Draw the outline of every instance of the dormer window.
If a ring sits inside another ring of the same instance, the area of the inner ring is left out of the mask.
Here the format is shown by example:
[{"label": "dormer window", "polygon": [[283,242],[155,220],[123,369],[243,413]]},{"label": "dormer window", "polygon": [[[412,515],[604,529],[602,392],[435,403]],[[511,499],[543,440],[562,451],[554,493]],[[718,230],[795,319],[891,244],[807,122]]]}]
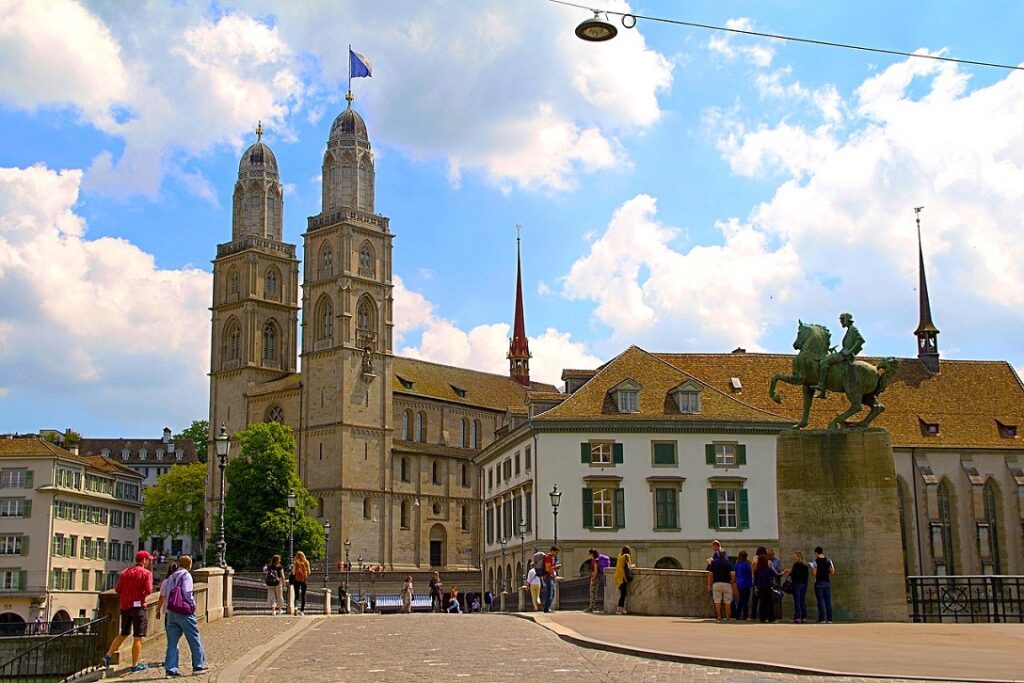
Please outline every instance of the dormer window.
[{"label": "dormer window", "polygon": [[104,457],[109,457],[110,453],[109,449],[105,448],[104,447],[101,451],[101,455]]},{"label": "dormer window", "polygon": [[1012,439],[1017,437],[1017,425],[1007,424],[1001,421],[997,420],[996,421],[1000,437]]},{"label": "dormer window", "polygon": [[940,425],[938,421],[932,421],[923,417],[919,416],[919,420],[922,433],[926,436],[938,436],[940,433]]},{"label": "dormer window", "polygon": [[467,390],[457,387],[453,385],[450,385],[455,394],[461,398],[467,398]]},{"label": "dormer window", "polygon": [[142,449],[141,451],[140,449],[139,456],[140,460],[146,460],[148,457],[148,452],[146,449]]},{"label": "dormer window", "polygon": [[176,460],[180,461],[183,460],[184,456],[184,451],[181,449],[177,449],[175,452],[175,456]]},{"label": "dormer window", "polygon": [[641,387],[631,380],[627,380],[612,388],[611,392],[616,408],[619,413],[634,413],[639,412],[639,392]]},{"label": "dormer window", "polygon": [[396,377],[404,389],[413,389],[414,385],[413,381],[406,379],[396,374]]},{"label": "dormer window", "polygon": [[161,448],[156,451],[156,459],[162,461],[164,458],[164,452]]},{"label": "dormer window", "polygon": [[127,449],[123,449],[121,452],[121,456],[122,460],[128,460],[130,456],[130,451]]},{"label": "dormer window", "polygon": [[689,414],[699,413],[701,409],[700,400],[700,393],[703,388],[697,381],[689,380],[671,390],[670,394],[673,398],[680,413]]}]

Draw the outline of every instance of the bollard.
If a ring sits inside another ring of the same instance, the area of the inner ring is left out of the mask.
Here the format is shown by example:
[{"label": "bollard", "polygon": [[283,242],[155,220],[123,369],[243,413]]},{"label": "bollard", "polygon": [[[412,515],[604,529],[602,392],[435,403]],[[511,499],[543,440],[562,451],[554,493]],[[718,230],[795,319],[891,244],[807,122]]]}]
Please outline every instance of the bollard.
[{"label": "bollard", "polygon": [[499,602],[501,612],[506,612],[506,603],[507,593],[503,591],[500,595],[500,604]]},{"label": "bollard", "polygon": [[562,577],[556,575],[554,582],[554,596],[553,601],[551,607],[552,611],[558,611],[560,604],[560,584]]},{"label": "bollard", "polygon": [[295,587],[292,583],[288,585],[287,611],[290,616],[296,616],[295,599]]},{"label": "bollard", "polygon": [[524,592],[523,588],[520,587],[517,592],[518,598],[518,611],[522,612],[525,610],[526,596]]},{"label": "bollard", "polygon": [[332,609],[331,598],[332,594],[330,589],[325,589],[324,594],[324,615],[332,615]]}]

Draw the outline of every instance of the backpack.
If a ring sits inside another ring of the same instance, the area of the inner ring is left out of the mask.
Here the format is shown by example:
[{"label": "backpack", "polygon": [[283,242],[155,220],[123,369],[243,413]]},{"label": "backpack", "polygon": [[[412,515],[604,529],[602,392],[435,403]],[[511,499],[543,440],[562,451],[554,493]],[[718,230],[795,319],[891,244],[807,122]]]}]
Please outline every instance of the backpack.
[{"label": "backpack", "polygon": [[271,587],[279,585],[280,581],[279,572],[277,568],[268,566],[265,572],[265,584]]},{"label": "backpack", "polygon": [[545,562],[546,554],[542,552],[538,552],[534,554],[533,559],[534,567],[537,577],[542,578],[546,576],[547,572],[545,566]]},{"label": "backpack", "polygon": [[194,603],[186,599],[182,584],[183,576],[179,576],[177,581],[169,592],[167,603],[167,609],[172,612],[186,616],[190,616],[194,615],[196,607]]},{"label": "backpack", "polygon": [[603,576],[606,569],[611,566],[611,558],[607,555],[603,554],[599,554],[597,559],[598,565],[598,572],[599,576]]},{"label": "backpack", "polygon": [[295,582],[302,583],[306,582],[309,577],[309,570],[305,564],[301,563],[296,563],[293,572]]}]

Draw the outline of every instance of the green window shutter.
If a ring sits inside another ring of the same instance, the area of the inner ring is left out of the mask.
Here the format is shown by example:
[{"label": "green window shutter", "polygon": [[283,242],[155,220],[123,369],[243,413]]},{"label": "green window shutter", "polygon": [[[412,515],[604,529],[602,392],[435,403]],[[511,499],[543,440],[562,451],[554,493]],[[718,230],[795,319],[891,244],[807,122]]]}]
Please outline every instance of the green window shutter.
[{"label": "green window shutter", "polygon": [[615,528],[625,528],[625,515],[624,492],[624,488],[616,488],[614,491],[614,512],[615,518],[614,520]]},{"label": "green window shutter", "polygon": [[25,500],[23,508],[24,512],[23,517],[26,518],[31,518],[32,500]]},{"label": "green window shutter", "polygon": [[589,488],[582,488],[582,516],[584,528],[593,528],[593,491]]},{"label": "green window shutter", "polygon": [[708,525],[710,529],[718,529],[718,507],[717,490],[713,488],[709,488],[707,491],[708,513]]},{"label": "green window shutter", "polygon": [[34,488],[34,470],[28,470],[26,475],[25,484],[25,488],[31,489]]},{"label": "green window shutter", "polygon": [[18,588],[21,590],[25,590],[27,587],[27,570],[20,570],[18,578]]},{"label": "green window shutter", "polygon": [[736,445],[736,457],[738,465],[747,465],[746,454],[746,445],[742,444]]},{"label": "green window shutter", "polygon": [[29,553],[29,536],[21,536],[21,556],[27,556]]},{"label": "green window shutter", "polygon": [[623,444],[619,443],[613,443],[613,464],[623,464]]},{"label": "green window shutter", "polygon": [[715,465],[715,448],[714,444],[705,444],[706,464],[709,465]]},{"label": "green window shutter", "polygon": [[581,457],[581,464],[590,464],[592,456],[591,455],[591,447],[588,442],[580,443]]},{"label": "green window shutter", "polygon": [[654,445],[654,464],[659,465],[672,465],[676,463],[675,450],[674,444],[666,443]]},{"label": "green window shutter", "polygon": [[738,493],[739,519],[740,527],[744,529],[749,528],[749,515],[748,492],[746,489],[740,489]]}]

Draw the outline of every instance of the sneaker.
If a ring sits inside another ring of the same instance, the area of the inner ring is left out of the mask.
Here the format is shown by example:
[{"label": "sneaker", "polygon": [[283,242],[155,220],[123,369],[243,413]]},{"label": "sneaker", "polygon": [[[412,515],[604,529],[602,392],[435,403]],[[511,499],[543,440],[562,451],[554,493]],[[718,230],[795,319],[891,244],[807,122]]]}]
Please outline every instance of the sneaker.
[{"label": "sneaker", "polygon": [[111,662],[111,658],[109,654],[104,654],[102,657],[102,662],[104,667],[106,668],[110,668]]},{"label": "sneaker", "polygon": [[195,668],[194,667],[192,671],[193,675],[198,674],[202,674],[207,673],[211,670],[209,666],[202,666],[204,667]]},{"label": "sneaker", "polygon": [[833,622],[830,620],[829,619],[826,623],[828,624],[832,624]]},{"label": "sneaker", "polygon": [[150,666],[146,663],[140,663],[130,668],[130,672],[135,673],[147,670]]},{"label": "sneaker", "polygon": [[167,677],[180,677],[183,675],[177,670],[168,670],[164,672]]}]

